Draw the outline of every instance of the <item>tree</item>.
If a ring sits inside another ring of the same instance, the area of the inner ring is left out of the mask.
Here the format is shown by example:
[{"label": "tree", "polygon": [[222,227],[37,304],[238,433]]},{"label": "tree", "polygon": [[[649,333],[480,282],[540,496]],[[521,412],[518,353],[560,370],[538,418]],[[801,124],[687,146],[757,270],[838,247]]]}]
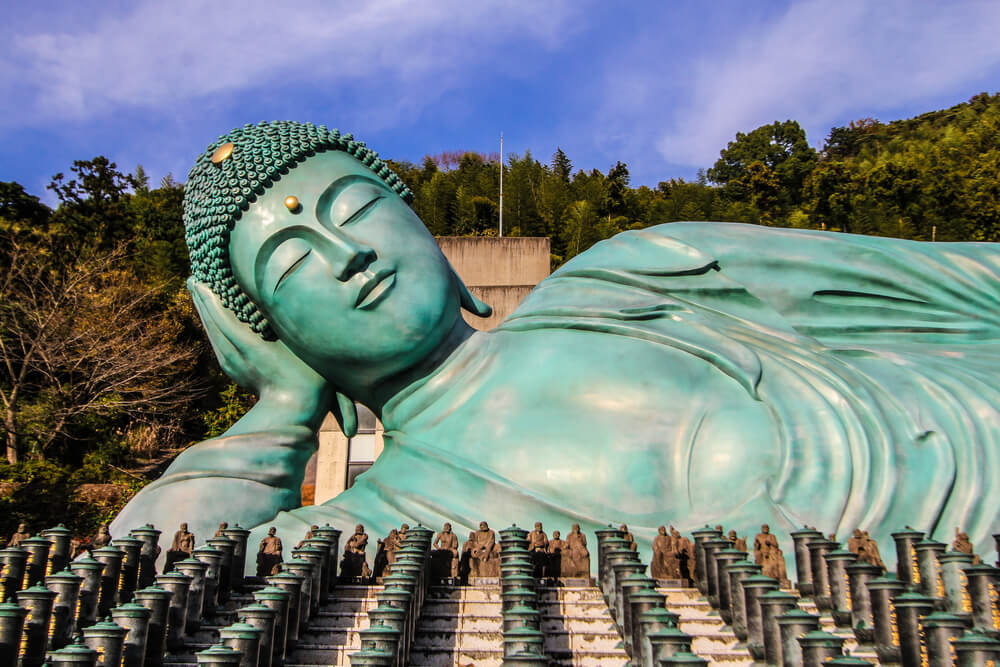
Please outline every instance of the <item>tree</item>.
[{"label": "tree", "polygon": [[815,165],[818,158],[816,151],[808,144],[805,132],[796,121],[789,120],[762,126],[746,134],[737,132],[736,139],[720,152],[720,158],[707,173],[708,179],[722,186],[726,195],[737,201],[752,201],[755,195],[751,181],[760,178],[761,169],[755,166],[753,175],[748,173],[753,163],[759,163],[775,177],[779,187],[777,200],[784,209],[800,204],[802,186],[805,178]]},{"label": "tree", "polygon": [[117,165],[101,155],[90,160],[75,160],[70,170],[76,177],[67,180],[63,173],[57,173],[47,187],[55,193],[61,203],[53,221],[59,223],[65,233],[77,244],[83,243],[107,250],[134,238],[129,223],[128,198],[130,189],[143,186],[132,176],[118,171]]},{"label": "tree", "polygon": [[46,206],[40,202],[39,198],[29,194],[25,191],[22,185],[16,182],[0,182],[0,219],[9,223],[21,223],[30,229],[37,230],[46,228],[53,212]]},{"label": "tree", "polygon": [[558,146],[552,158],[552,172],[555,177],[565,183],[569,183],[572,172],[572,163],[568,157]]},{"label": "tree", "polygon": [[0,397],[7,462],[14,464],[29,450],[40,459],[58,438],[69,438],[86,420],[115,418],[125,431],[141,424],[171,419],[170,411],[185,405],[201,394],[201,385],[191,376],[201,347],[183,340],[180,314],[169,311],[184,307],[175,301],[163,306],[163,289],[143,283],[122,266],[124,249],[66,256],[38,243],[27,244],[6,235],[0,237],[0,254],[9,269],[0,280]]}]

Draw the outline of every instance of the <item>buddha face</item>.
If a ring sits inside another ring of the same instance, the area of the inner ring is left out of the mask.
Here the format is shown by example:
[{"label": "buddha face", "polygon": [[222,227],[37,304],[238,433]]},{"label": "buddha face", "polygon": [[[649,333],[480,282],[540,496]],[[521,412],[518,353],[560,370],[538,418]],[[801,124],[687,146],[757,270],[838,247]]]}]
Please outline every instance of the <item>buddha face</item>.
[{"label": "buddha face", "polygon": [[230,234],[230,258],[236,280],[266,316],[282,341],[298,356],[334,384],[348,377],[355,383],[373,383],[412,366],[432,351],[452,328],[460,313],[460,299],[454,274],[430,233],[406,203],[354,157],[341,151],[327,151],[308,159],[275,182],[243,215]]}]

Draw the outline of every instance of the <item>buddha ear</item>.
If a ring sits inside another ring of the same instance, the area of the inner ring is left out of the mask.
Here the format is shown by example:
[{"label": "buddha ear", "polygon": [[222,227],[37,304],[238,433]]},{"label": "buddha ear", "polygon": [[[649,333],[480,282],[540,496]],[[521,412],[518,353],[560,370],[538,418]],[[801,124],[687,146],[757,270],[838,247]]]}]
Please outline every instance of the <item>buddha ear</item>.
[{"label": "buddha ear", "polygon": [[333,413],[340,426],[342,431],[347,438],[352,438],[357,434],[358,426],[358,418],[355,403],[350,398],[339,392],[335,392],[335,404],[333,407]]},{"label": "buddha ear", "polygon": [[493,311],[492,307],[479,299],[472,294],[464,283],[453,270],[454,277],[459,289],[461,307],[471,313],[479,317],[484,318],[489,317]]}]

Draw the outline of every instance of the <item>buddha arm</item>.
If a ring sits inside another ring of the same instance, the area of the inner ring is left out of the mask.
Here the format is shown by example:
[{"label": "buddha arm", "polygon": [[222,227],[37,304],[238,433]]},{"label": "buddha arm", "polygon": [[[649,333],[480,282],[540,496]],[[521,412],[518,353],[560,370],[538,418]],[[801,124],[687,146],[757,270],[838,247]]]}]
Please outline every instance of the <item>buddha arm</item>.
[{"label": "buddha arm", "polygon": [[163,476],[137,494],[116,518],[112,526],[113,533],[124,535],[131,529],[150,522],[162,526],[187,522],[197,534],[211,534],[213,525],[223,520],[249,527],[268,521],[280,511],[298,507],[305,465],[317,446],[316,432],[324,413],[321,400],[294,400],[284,395],[269,395],[265,391],[260,401],[223,435],[197,444],[182,452],[167,469]]}]

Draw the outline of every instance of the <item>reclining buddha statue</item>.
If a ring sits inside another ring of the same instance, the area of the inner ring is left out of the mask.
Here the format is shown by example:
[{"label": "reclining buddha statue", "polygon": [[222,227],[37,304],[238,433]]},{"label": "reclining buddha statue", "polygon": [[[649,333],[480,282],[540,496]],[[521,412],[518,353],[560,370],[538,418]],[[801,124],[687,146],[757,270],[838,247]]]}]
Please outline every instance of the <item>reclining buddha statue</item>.
[{"label": "reclining buddha statue", "polygon": [[[462,535],[484,519],[497,526],[537,519],[554,528],[579,523],[585,532],[626,521],[646,553],[659,525],[669,522],[685,531],[711,522],[746,533],[767,522],[783,542],[789,531],[807,524],[845,537],[860,527],[879,540],[906,524],[943,536],[961,525],[980,549],[990,541],[1000,500],[1000,248],[992,244],[930,243],[728,223],[672,223],[620,234],[573,258],[537,286],[512,315],[490,332],[473,331],[460,309],[485,317],[491,309],[469,293],[409,204],[413,194],[376,154],[351,135],[305,123],[274,122],[243,126],[219,138],[198,158],[186,184],[184,218],[192,268],[189,289],[219,362],[231,379],[259,394],[259,401],[224,434],[186,449],[157,480],[134,497],[111,526],[115,535],[148,521],[164,527],[186,521],[201,535],[223,518],[253,528],[251,550],[271,525],[292,536],[322,522],[347,529],[360,522],[379,535],[404,521],[429,525],[451,522]],[[385,425],[385,451],[349,489],[322,505],[300,507],[300,486],[323,419],[331,411],[349,437],[356,431],[356,402],[370,407]]]}]

